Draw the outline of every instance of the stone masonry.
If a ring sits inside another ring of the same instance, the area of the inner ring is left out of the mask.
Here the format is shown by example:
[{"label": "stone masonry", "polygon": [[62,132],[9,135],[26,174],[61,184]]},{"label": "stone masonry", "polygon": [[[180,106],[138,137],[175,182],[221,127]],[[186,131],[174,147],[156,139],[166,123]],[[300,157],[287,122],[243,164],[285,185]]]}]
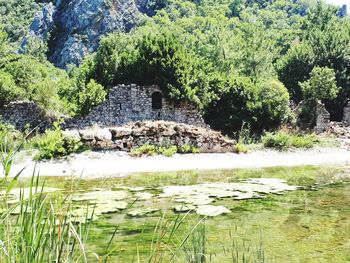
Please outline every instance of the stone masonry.
[{"label": "stone masonry", "polygon": [[181,147],[185,145],[195,146],[200,152],[205,153],[234,152],[236,149],[236,142],[224,136],[219,132],[214,131],[210,129],[180,123],[164,121],[146,121],[142,122],[136,122],[123,126],[103,128],[93,127],[63,131],[64,136],[74,138],[80,140],[85,144],[96,150],[116,150],[129,151],[133,149],[144,145],[171,146]]},{"label": "stone masonry", "polygon": [[149,120],[161,120],[189,124],[200,127],[208,127],[194,106],[184,102],[178,103],[171,102],[165,99],[163,94],[158,86],[138,86],[133,84],[131,85],[120,85],[110,89],[108,99],[100,105],[96,107],[86,116],[79,119],[74,119],[66,120],[64,127],[67,128],[78,128],[96,125],[104,127],[109,126],[120,126],[131,122]]},{"label": "stone masonry", "polygon": [[343,119],[343,123],[348,126],[350,125],[350,105],[347,105],[344,109]]},{"label": "stone masonry", "polygon": [[54,121],[58,120],[53,114],[51,115],[43,111],[38,105],[33,102],[25,101],[16,101],[10,103],[0,110],[0,118],[5,122],[13,126],[17,129],[22,131],[28,128],[32,129],[37,128],[41,131],[51,127]]},{"label": "stone masonry", "polygon": [[327,130],[330,126],[330,114],[326,109],[324,105],[320,102],[317,103],[316,112],[316,123],[315,130],[317,133],[321,133]]}]

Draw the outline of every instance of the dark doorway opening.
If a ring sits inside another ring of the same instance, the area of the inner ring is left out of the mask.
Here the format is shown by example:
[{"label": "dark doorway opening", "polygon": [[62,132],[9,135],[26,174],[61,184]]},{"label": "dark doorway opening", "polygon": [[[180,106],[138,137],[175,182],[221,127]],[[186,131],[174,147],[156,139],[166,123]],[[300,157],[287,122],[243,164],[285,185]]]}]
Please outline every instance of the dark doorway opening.
[{"label": "dark doorway opening", "polygon": [[152,95],[152,109],[157,110],[163,109],[162,108],[162,94],[159,92],[154,92]]}]

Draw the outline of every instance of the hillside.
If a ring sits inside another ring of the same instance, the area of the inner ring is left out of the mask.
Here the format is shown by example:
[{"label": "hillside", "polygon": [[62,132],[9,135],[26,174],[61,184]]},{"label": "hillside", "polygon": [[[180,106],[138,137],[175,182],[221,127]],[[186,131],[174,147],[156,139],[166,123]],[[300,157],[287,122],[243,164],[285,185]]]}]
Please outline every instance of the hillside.
[{"label": "hillside", "polygon": [[108,94],[108,88],[120,84],[158,85],[163,89],[168,99],[175,101],[188,101],[196,105],[211,126],[233,136],[245,123],[254,131],[272,129],[284,123],[292,122],[295,117],[291,112],[289,100],[297,103],[301,100],[309,101],[310,116],[302,116],[312,122],[314,100],[322,99],[334,120],[342,119],[342,110],[350,95],[349,62],[350,22],[343,9],[309,0],[254,1],[250,0],[203,0],[199,1],[175,0],[129,0],[115,1],[107,0],[39,1],[28,0],[24,1],[0,1],[1,21],[4,31],[1,35],[0,82],[0,106],[17,99],[28,99],[34,101],[47,110],[52,110],[72,115],[84,115],[93,107],[103,101]]}]

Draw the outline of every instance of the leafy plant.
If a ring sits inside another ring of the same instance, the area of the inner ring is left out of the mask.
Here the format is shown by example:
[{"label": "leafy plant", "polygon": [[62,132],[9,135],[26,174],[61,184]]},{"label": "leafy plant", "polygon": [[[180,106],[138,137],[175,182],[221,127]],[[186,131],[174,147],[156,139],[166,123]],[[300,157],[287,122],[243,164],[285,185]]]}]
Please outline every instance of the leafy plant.
[{"label": "leafy plant", "polygon": [[187,144],[180,147],[174,146],[159,146],[146,144],[142,146],[131,150],[131,156],[139,157],[144,155],[148,156],[163,155],[167,157],[170,157],[177,153],[183,153],[181,154],[192,153],[199,153],[200,151],[198,148]]},{"label": "leafy plant", "polygon": [[266,133],[262,138],[263,145],[267,148],[275,148],[279,150],[286,150],[290,148],[311,148],[321,141],[316,137],[316,135],[311,134],[307,134],[293,133],[282,131],[278,131],[280,132],[270,133]]},{"label": "leafy plant", "polygon": [[35,148],[40,151],[33,157],[37,160],[43,160],[48,159],[59,158],[64,157],[70,154],[80,152],[83,148],[83,144],[80,142],[81,141],[71,137],[64,137],[58,123],[54,123],[54,130],[46,130],[45,133],[37,138],[33,139],[32,143]]},{"label": "leafy plant", "polygon": [[201,150],[197,147],[189,144],[185,144],[180,147],[178,147],[177,152],[182,154],[195,153],[199,153],[200,151]]}]

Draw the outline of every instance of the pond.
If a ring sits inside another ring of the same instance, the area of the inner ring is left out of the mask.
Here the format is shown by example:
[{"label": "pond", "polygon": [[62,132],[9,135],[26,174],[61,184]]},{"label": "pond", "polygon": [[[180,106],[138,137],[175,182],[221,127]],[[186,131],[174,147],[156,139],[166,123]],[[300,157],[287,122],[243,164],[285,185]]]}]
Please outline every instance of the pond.
[{"label": "pond", "polygon": [[[132,175],[122,178],[108,178],[92,180],[52,177],[45,178],[47,187],[53,187],[61,189],[63,193],[69,193],[71,201],[77,211],[76,220],[86,216],[87,204],[93,221],[90,225],[90,235],[87,247],[98,254],[103,254],[111,238],[110,251],[110,262],[148,262],[151,253],[154,257],[152,262],[162,262],[155,257],[164,257],[163,262],[188,262],[205,262],[194,259],[194,254],[206,254],[200,257],[208,262],[322,262],[350,262],[350,184],[347,178],[348,173],[347,168],[325,167],[311,167],[304,167],[204,172],[199,171]],[[90,257],[91,262],[96,262],[92,253]],[[24,186],[28,183],[24,180],[19,182]],[[183,212],[177,214],[175,207]],[[155,241],[162,239],[161,245]],[[207,213],[208,217],[200,215]]]}]

